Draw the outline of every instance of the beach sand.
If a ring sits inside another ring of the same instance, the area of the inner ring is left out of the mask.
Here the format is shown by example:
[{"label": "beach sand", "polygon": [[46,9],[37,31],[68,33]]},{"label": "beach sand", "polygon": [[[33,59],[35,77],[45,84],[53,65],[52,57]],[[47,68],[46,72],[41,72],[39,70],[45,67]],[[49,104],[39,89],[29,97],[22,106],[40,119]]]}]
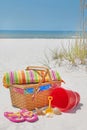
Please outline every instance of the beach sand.
[{"label": "beach sand", "polygon": [[62,115],[56,115],[52,117],[54,118],[48,118],[45,116],[40,116],[38,121],[34,123],[30,123],[26,122],[17,124],[18,123],[13,123],[6,119],[3,115],[4,112],[9,111],[15,111],[19,110],[19,109],[12,107],[11,102],[9,90],[3,87],[2,81],[3,73],[7,71],[14,70],[18,70],[25,69],[27,66],[32,65],[43,65],[40,63],[42,63],[45,57],[44,55],[45,53],[49,55],[49,49],[60,47],[61,45],[62,44],[66,46],[75,42],[75,40],[73,39],[0,39],[0,130],[41,130],[54,130],[52,129],[59,130],[87,130],[87,105],[87,71],[84,69],[75,69],[71,71],[65,70],[66,66],[57,67],[55,68],[52,64],[51,66],[58,70],[62,78],[66,83],[61,85],[65,88],[75,91],[77,91],[80,95],[81,99],[79,104],[75,109],[65,113],[63,111]]}]

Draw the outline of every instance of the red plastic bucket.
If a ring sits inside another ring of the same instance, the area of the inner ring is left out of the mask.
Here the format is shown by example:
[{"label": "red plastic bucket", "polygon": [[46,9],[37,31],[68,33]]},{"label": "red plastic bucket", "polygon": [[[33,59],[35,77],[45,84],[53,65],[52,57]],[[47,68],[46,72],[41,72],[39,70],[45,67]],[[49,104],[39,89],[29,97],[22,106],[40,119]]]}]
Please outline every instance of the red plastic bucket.
[{"label": "red plastic bucket", "polygon": [[76,92],[69,90],[67,90],[61,87],[57,88],[55,88],[51,93],[50,95],[54,98],[53,99],[51,103],[52,105],[52,107],[57,107],[62,111],[67,111],[76,107],[78,104],[80,100],[80,95]]}]

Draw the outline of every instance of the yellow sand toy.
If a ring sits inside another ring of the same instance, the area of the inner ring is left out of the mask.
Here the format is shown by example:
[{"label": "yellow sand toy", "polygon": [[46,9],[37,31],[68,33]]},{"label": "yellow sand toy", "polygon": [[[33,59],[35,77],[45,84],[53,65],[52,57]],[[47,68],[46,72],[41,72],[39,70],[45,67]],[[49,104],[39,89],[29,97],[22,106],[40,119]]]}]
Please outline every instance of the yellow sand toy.
[{"label": "yellow sand toy", "polygon": [[51,106],[51,102],[53,99],[53,97],[52,96],[48,96],[49,104],[49,105],[45,112],[46,114],[49,113],[54,113],[52,107]]}]

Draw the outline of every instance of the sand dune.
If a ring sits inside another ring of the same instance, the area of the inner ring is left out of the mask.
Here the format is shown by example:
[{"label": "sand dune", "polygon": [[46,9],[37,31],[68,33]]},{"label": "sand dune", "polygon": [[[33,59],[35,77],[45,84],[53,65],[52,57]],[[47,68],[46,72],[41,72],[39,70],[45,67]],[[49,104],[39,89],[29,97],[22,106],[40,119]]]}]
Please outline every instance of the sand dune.
[{"label": "sand dune", "polygon": [[47,118],[46,116],[42,117],[39,117],[39,121],[32,124],[27,122],[17,124],[9,121],[3,116],[3,113],[6,111],[15,111],[20,110],[12,107],[11,102],[9,90],[3,87],[2,80],[3,73],[7,71],[14,70],[24,69],[27,67],[25,66],[34,65],[40,65],[44,58],[44,53],[48,53],[49,49],[55,48],[56,47],[60,47],[60,45],[61,43],[65,45],[69,44],[74,42],[74,39],[49,39],[0,39],[0,130],[41,130],[47,130],[49,129],[54,130],[52,129],[59,130],[87,130],[87,122],[86,124],[87,116],[87,71],[82,69],[78,70],[76,69],[72,71],[67,71],[64,66],[62,67],[58,67],[56,68],[59,72],[61,76],[64,80],[67,83],[62,85],[64,88],[79,92],[81,98],[80,103],[75,109],[71,111],[66,113],[62,113],[62,115],[54,116],[52,117],[54,118]]}]

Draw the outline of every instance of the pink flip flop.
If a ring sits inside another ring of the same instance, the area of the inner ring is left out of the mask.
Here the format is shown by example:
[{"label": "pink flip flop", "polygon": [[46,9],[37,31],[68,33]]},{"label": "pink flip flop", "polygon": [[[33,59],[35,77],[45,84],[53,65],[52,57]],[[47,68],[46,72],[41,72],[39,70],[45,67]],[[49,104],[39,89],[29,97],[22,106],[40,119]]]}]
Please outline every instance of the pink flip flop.
[{"label": "pink flip flop", "polygon": [[24,117],[20,114],[20,112],[15,113],[11,112],[4,112],[4,116],[11,121],[17,123],[24,122],[25,121]]},{"label": "pink flip flop", "polygon": [[23,117],[24,117],[25,121],[32,122],[34,122],[38,120],[38,118],[37,114],[35,114],[31,111],[26,110],[28,109],[22,109],[20,112]]}]

